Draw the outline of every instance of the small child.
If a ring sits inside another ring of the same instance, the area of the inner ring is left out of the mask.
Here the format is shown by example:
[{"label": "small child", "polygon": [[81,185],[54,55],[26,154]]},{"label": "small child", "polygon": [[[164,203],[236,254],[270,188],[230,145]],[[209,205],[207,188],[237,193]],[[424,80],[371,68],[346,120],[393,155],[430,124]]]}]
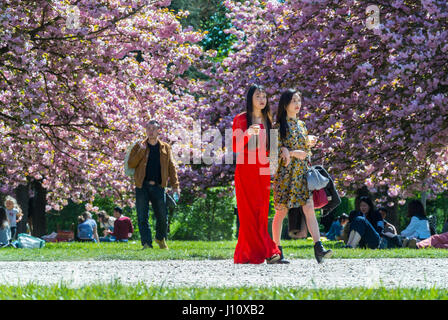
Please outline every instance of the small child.
[{"label": "small child", "polygon": [[21,220],[23,215],[22,211],[17,202],[16,199],[10,196],[6,196],[5,202],[6,212],[9,223],[11,235],[11,239],[15,240],[16,236],[17,225]]},{"label": "small child", "polygon": [[0,208],[0,247],[4,246],[9,245],[11,238],[11,233],[5,208],[1,207]]}]

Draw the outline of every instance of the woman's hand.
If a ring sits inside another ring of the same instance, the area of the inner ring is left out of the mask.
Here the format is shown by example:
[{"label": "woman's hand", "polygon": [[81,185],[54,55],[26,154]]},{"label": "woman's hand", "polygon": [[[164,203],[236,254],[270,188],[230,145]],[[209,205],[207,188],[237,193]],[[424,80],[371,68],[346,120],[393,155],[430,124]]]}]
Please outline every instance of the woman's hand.
[{"label": "woman's hand", "polygon": [[295,151],[291,151],[290,154],[291,156],[296,158],[300,160],[305,160],[308,155],[308,153],[302,150],[293,150]]},{"label": "woman's hand", "polygon": [[310,147],[314,147],[316,144],[318,140],[318,137],[313,135],[308,135],[308,139],[309,145]]},{"label": "woman's hand", "polygon": [[260,125],[258,124],[253,124],[248,128],[247,132],[250,136],[255,135],[259,135],[260,129]]},{"label": "woman's hand", "polygon": [[281,149],[281,153],[280,157],[285,161],[286,166],[288,166],[291,160],[291,156],[289,150],[287,148],[283,147]]}]

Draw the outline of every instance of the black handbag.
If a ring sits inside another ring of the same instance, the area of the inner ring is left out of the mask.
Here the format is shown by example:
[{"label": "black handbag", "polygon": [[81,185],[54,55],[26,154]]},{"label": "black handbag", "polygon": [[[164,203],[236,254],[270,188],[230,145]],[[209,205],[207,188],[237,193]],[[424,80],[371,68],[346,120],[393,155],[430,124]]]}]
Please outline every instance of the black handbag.
[{"label": "black handbag", "polygon": [[173,198],[169,193],[166,193],[166,204],[168,208],[175,208],[177,207],[177,203],[176,202]]},{"label": "black handbag", "polygon": [[333,179],[331,177],[328,173],[322,166],[316,165],[317,166],[313,166],[320,172],[320,174],[329,179],[329,183],[328,184],[324,189],[327,194],[328,199],[329,201],[327,205],[322,208],[322,217],[324,217],[331,213],[334,209],[340,205],[341,201],[340,197],[334,185]]}]

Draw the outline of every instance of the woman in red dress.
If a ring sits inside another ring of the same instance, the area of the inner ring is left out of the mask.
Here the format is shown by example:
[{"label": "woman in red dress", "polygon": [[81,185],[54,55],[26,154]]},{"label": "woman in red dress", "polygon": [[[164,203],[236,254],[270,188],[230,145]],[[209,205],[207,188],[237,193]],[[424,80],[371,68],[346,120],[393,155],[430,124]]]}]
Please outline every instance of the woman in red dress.
[{"label": "woman in red dress", "polygon": [[269,131],[272,126],[272,118],[264,89],[260,86],[254,84],[249,90],[247,96],[247,111],[237,115],[233,121],[233,151],[238,153],[235,174],[235,189],[240,226],[238,236],[238,241],[234,255],[234,263],[244,263],[259,264],[264,262],[275,263],[280,259],[280,250],[268,234],[268,220],[270,189],[270,177],[268,153],[269,147]]}]

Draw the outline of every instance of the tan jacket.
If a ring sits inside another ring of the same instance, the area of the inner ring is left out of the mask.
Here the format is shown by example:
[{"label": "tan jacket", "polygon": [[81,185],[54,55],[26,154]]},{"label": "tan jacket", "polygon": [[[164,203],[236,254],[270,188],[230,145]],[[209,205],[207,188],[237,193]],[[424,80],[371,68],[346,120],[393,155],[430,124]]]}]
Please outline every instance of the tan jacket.
[{"label": "tan jacket", "polygon": [[[168,179],[169,177],[169,182],[173,189],[177,189],[179,187],[179,183],[176,168],[172,154],[170,145],[158,139],[160,146],[160,158],[162,187],[168,187]],[[141,188],[146,174],[146,169],[149,153],[149,149],[148,145],[144,150],[141,146],[141,141],[138,142],[132,149],[129,156],[128,163],[129,168],[135,168],[134,179],[136,187]],[[148,137],[142,143],[147,143]]]}]

